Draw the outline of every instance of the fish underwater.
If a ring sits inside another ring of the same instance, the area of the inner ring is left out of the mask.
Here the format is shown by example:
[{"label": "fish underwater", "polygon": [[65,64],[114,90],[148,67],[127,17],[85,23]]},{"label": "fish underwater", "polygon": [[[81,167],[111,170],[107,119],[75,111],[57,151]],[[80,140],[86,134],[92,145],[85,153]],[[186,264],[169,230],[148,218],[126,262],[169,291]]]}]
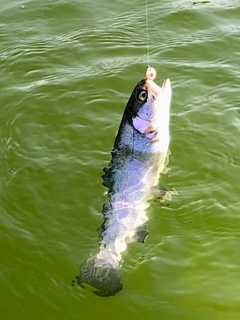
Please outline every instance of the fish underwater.
[{"label": "fish underwater", "polygon": [[154,81],[156,74],[155,68],[148,67],[145,78],[138,83],[134,89],[126,106],[114,144],[110,166],[103,169],[103,185],[109,188],[108,193],[109,201],[103,205],[102,211],[104,219],[102,226],[98,229],[100,234],[99,252],[86,260],[80,267],[80,274],[77,278],[77,282],[81,287],[85,283],[97,289],[94,293],[101,296],[112,296],[122,290],[121,277],[121,253],[125,251],[129,242],[143,242],[148,234],[145,224],[147,220],[146,210],[159,187],[158,186],[160,175],[165,169],[168,156],[168,151],[170,139],[169,131],[171,92],[170,80],[166,79],[160,88]]}]

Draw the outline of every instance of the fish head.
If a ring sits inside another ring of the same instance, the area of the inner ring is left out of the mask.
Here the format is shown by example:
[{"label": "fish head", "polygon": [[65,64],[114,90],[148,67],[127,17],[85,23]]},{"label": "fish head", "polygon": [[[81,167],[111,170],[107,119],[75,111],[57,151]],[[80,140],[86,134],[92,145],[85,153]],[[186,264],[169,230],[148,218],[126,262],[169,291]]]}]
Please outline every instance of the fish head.
[{"label": "fish head", "polygon": [[148,138],[150,143],[157,143],[158,145],[157,149],[160,151],[167,151],[170,139],[169,134],[170,109],[171,95],[171,87],[170,80],[166,79],[163,83],[162,87],[159,86],[151,79],[146,78],[139,82],[133,91],[131,104],[128,105],[131,106],[132,119],[132,124],[135,129],[144,137]]}]

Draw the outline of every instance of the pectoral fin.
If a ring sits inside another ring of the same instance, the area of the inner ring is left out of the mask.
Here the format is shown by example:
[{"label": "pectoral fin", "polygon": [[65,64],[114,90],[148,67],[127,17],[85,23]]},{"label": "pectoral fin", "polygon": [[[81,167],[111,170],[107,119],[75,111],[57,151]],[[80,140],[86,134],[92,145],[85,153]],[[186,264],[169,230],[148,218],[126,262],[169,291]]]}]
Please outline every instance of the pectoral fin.
[{"label": "pectoral fin", "polygon": [[157,185],[157,186],[152,187],[151,190],[152,193],[154,198],[156,199],[163,200],[171,201],[172,199],[172,194],[177,194],[178,196],[178,192],[175,190],[168,191],[167,189]]},{"label": "pectoral fin", "polygon": [[133,237],[133,241],[136,242],[140,242],[144,243],[147,236],[148,236],[149,232],[146,227],[147,226],[143,225],[139,227],[138,227],[134,236]]}]

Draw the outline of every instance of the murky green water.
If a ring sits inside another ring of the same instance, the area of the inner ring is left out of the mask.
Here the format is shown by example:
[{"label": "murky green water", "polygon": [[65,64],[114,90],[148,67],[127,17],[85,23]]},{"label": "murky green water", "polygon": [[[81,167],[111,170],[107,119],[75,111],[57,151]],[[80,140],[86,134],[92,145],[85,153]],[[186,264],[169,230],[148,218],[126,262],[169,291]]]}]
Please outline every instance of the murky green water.
[{"label": "murky green water", "polygon": [[122,278],[124,290],[114,297],[102,298],[95,296],[90,290],[71,286],[71,281],[78,272],[79,266],[96,246],[98,239],[95,231],[102,221],[101,212],[105,189],[101,184],[102,168],[110,161],[110,153],[122,113],[133,87],[144,75],[147,63],[146,46],[145,1],[91,1],[1,0],[0,23],[0,113],[0,253],[0,319],[28,320],[33,319],[98,319],[235,320],[240,318],[240,286],[239,139],[240,116],[239,101],[239,60],[240,4],[238,0],[187,1],[183,0],[161,1],[148,0],[150,62],[158,71],[157,83],[161,84],[165,76],[171,79],[173,90],[171,118],[171,145],[170,170],[162,179],[161,185],[178,190],[179,195],[174,197],[170,205],[154,202],[148,210],[150,234],[145,244],[132,244],[124,254]]}]

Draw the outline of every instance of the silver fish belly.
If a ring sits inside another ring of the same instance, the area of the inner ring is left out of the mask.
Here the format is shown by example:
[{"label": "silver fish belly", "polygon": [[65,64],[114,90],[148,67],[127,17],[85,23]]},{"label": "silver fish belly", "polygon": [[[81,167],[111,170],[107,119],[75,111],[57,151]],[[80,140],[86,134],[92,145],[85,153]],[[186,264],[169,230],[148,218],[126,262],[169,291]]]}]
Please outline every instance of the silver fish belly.
[{"label": "silver fish belly", "polygon": [[77,278],[79,286],[86,283],[97,289],[96,294],[104,296],[110,296],[122,290],[120,267],[121,259],[121,253],[127,249],[127,243],[139,241],[143,243],[148,233],[144,224],[148,219],[145,211],[149,205],[149,200],[154,197],[152,191],[158,184],[160,175],[165,168],[170,138],[169,133],[169,125],[171,94],[170,79],[165,80],[161,88],[153,81],[156,73],[151,73],[149,68],[146,73],[146,77],[137,84],[133,91],[125,109],[117,136],[115,140],[110,167],[104,169],[103,184],[108,187],[109,202],[103,205],[104,222],[99,229],[100,233],[99,252],[94,256],[88,258],[82,265],[80,269],[80,274]]}]

